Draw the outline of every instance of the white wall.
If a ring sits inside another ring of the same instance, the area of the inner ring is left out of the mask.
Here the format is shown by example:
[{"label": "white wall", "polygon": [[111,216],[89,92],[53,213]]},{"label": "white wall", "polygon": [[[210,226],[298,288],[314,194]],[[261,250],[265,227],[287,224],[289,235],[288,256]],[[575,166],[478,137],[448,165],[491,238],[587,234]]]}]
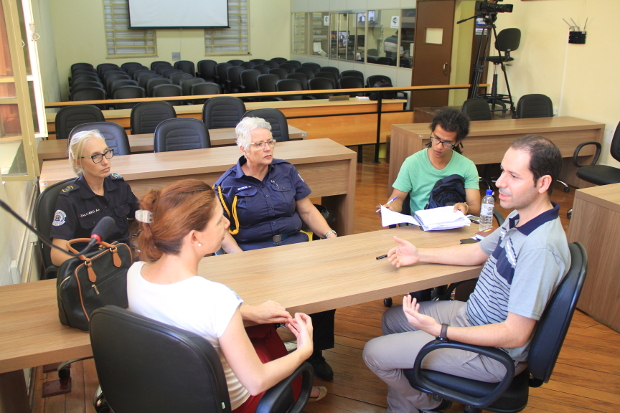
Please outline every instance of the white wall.
[{"label": "white wall", "polygon": [[[616,49],[620,33],[620,0],[540,0],[536,1],[511,1],[514,5],[513,13],[500,13],[496,24],[498,31],[504,28],[516,27],[522,30],[521,47],[511,55],[516,59],[508,69],[510,87],[516,102],[521,95],[532,93],[547,94],[553,101],[559,115],[577,117],[606,124],[605,143],[600,163],[620,167],[620,163],[616,162],[609,154],[609,143],[620,118],[617,99],[620,94],[620,79],[618,72],[620,57]],[[568,27],[562,19],[572,18],[582,27],[588,17],[586,44],[568,44]]]}]

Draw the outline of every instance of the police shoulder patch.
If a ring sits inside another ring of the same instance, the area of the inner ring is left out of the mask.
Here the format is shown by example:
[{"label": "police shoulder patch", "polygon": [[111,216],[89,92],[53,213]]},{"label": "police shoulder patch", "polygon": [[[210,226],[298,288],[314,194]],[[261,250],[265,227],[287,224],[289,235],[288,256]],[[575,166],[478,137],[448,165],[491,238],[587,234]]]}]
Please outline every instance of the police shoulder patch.
[{"label": "police shoulder patch", "polygon": [[66,214],[65,212],[61,210],[57,210],[55,213],[53,220],[52,225],[57,227],[61,226],[65,223],[66,219]]},{"label": "police shoulder patch", "polygon": [[60,191],[63,193],[67,193],[72,191],[78,188],[74,185],[68,185]]},{"label": "police shoulder patch", "polygon": [[110,177],[112,180],[116,180],[123,179],[123,178],[120,174],[114,173],[112,173],[111,172]]}]

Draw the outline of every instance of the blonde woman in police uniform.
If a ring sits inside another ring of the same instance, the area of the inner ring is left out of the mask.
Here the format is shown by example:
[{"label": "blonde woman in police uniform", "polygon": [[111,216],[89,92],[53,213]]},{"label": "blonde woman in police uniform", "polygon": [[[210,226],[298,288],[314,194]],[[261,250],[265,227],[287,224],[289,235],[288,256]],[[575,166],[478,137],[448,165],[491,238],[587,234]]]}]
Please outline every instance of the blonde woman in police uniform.
[{"label": "blonde woman in police uniform", "polygon": [[[110,242],[114,241],[125,242],[129,241],[129,225],[127,219],[133,218],[135,212],[138,208],[138,202],[129,185],[120,175],[111,173],[111,160],[114,151],[108,147],[105,140],[97,130],[78,132],[72,137],[69,147],[69,160],[74,171],[78,177],[61,190],[58,198],[50,235],[54,244],[62,248],[66,248],[66,241],[76,238],[89,238],[94,227],[104,216],[110,216],[115,220],[116,228],[106,241]],[[51,261],[56,265],[60,265],[70,257],[60,251],[51,249]]]}]

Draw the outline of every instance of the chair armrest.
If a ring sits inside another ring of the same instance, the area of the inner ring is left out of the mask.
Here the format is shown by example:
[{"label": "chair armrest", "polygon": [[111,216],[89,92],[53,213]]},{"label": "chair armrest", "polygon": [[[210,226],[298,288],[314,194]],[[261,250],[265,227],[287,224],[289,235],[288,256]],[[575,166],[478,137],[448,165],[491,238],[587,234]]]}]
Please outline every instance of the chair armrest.
[{"label": "chair armrest", "polygon": [[[588,166],[591,165],[595,165],[598,161],[601,151],[601,145],[599,142],[593,141],[588,141],[590,142],[585,142],[578,145],[575,149],[573,156],[573,164],[578,167]],[[596,152],[592,161],[589,165],[582,165],[578,163],[578,159],[579,153],[582,148],[588,145],[595,145],[596,147]]]},{"label": "chair armrest", "polygon": [[274,100],[279,101],[284,101],[284,99],[279,97],[274,97]]},{"label": "chair armrest", "polygon": [[[510,385],[513,379],[514,373],[514,361],[503,351],[497,348],[493,347],[478,346],[459,342],[434,340],[425,345],[418,354],[412,370],[414,380],[418,383],[420,387],[434,393],[440,394],[452,400],[468,405],[480,408],[487,407],[498,399],[506,390]],[[448,349],[456,349],[474,352],[480,354],[498,361],[507,369],[506,374],[503,378],[492,391],[483,397],[477,397],[462,393],[446,387],[437,384],[424,377],[421,365],[423,360],[426,355],[435,350],[443,348]]]},{"label": "chair armrest", "polygon": [[237,86],[240,92],[241,93],[245,93],[246,88],[245,86],[240,84],[240,85]]},{"label": "chair armrest", "polygon": [[45,270],[43,279],[45,280],[50,279],[57,278],[57,275],[58,267],[54,265],[48,266]]},{"label": "chair armrest", "polygon": [[303,98],[301,99],[313,100],[317,100],[315,99],[317,98],[312,95],[303,95]]},{"label": "chair armrest", "polygon": [[[256,413],[268,413],[276,411],[285,411],[288,413],[300,413],[307,403],[309,397],[312,389],[314,372],[311,366],[308,362],[304,362],[289,376],[265,392],[256,409]],[[292,388],[291,386],[294,380],[298,378],[301,374],[302,380],[302,385],[300,394],[297,401],[293,402]],[[286,407],[292,405],[291,407]]]}]

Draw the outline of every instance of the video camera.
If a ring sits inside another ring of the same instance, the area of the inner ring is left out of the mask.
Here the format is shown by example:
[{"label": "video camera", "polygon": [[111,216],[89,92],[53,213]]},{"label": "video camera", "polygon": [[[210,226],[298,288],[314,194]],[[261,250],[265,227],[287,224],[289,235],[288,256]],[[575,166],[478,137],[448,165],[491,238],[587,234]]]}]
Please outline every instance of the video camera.
[{"label": "video camera", "polygon": [[491,3],[486,0],[483,1],[476,1],[475,9],[478,14],[495,13],[505,13],[503,12],[511,13],[513,9],[513,4],[505,4]]}]

